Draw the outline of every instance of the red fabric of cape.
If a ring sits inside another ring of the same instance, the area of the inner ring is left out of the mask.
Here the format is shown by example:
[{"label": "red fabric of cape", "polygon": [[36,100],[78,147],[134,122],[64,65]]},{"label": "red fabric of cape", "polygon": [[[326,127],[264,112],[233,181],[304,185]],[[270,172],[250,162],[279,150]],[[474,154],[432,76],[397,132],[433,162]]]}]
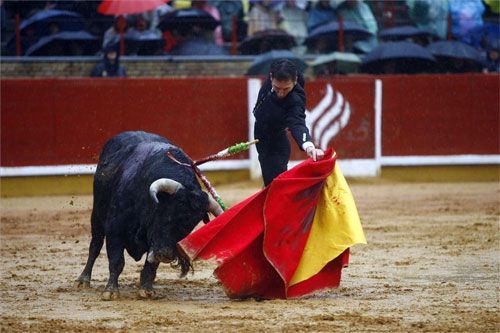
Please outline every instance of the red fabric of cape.
[{"label": "red fabric of cape", "polygon": [[320,289],[337,287],[340,282],[341,270],[348,262],[348,250],[325,266],[319,273],[305,281],[289,286],[291,280],[301,258],[304,247],[307,241],[312,221],[324,181],[333,171],[336,160],[331,149],[325,152],[325,160],[314,162],[309,159],[277,177],[269,186],[233,207],[206,225],[194,232],[178,243],[178,247],[191,259],[215,259],[218,266],[215,273],[229,297],[241,298],[245,297],[284,298],[301,296]]}]

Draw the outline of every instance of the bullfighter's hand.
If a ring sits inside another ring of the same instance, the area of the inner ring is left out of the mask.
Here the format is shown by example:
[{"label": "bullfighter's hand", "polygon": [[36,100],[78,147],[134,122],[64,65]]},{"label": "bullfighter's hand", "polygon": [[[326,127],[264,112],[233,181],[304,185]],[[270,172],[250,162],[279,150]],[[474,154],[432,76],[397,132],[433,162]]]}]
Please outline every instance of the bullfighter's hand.
[{"label": "bullfighter's hand", "polygon": [[324,158],[324,154],[323,150],[316,148],[312,142],[308,142],[304,143],[303,147],[305,150],[307,155],[313,159],[313,161],[318,161],[323,159]]}]

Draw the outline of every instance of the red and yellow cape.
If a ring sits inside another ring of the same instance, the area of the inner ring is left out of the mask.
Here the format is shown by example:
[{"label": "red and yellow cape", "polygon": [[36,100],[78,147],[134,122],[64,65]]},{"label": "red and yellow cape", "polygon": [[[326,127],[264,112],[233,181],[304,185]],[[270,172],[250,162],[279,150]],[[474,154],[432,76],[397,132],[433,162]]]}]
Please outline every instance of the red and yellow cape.
[{"label": "red and yellow cape", "polygon": [[254,297],[273,298],[288,298],[302,296],[321,289],[338,287],[340,281],[342,268],[348,264],[350,247],[355,244],[366,242],[352,194],[336,162],[336,154],[329,148],[323,160],[316,162],[309,159],[277,177],[269,186],[233,207],[206,225],[194,232],[178,243],[179,249],[192,260],[199,259],[215,259],[218,266],[214,273],[222,284],[228,296],[234,298]]}]

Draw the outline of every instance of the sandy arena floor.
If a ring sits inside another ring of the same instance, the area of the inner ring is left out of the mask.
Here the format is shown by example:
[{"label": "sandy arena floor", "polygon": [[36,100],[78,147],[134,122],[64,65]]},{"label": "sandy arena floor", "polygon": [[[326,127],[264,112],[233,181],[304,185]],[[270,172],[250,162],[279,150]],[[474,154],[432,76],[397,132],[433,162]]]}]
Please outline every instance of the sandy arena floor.
[{"label": "sandy arena floor", "polygon": [[[226,297],[207,264],[195,262],[195,274],[179,280],[176,270],[161,264],[156,281],[157,300],[141,300],[137,298],[137,283],[142,263],[137,263],[127,256],[125,269],[121,276],[121,298],[117,301],[101,301],[101,292],[108,278],[105,248],[96,262],[91,289],[75,291],[73,284],[86,262],[90,233],[91,196],[68,196],[1,199],[0,247],[2,260],[0,271],[0,332],[156,332],[160,331],[185,332],[365,332],[499,332],[499,260],[500,186],[496,183],[395,183],[378,181],[351,183],[369,245],[352,247],[350,266],[344,270],[340,288],[293,300],[254,301],[232,301]],[[217,187],[218,191],[228,204],[234,204],[259,190],[256,184],[242,183]]]}]

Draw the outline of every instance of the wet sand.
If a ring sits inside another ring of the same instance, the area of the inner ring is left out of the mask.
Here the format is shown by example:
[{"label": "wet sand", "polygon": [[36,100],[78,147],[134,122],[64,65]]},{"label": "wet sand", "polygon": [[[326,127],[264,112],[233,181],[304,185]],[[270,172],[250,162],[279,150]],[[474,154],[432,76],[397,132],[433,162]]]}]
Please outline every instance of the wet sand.
[{"label": "wet sand", "polygon": [[[139,299],[137,285],[143,262],[136,262],[127,255],[125,268],[120,277],[121,288],[119,301],[103,301],[100,296],[108,278],[105,248],[96,262],[90,289],[77,290],[72,286],[85,264],[90,238],[90,219],[92,196],[62,196],[1,199],[0,249],[2,257],[0,287],[0,331],[5,332],[89,332],[214,332],[346,332],[500,332],[499,307],[499,261],[500,185],[494,182],[444,183],[404,183],[384,181],[353,182],[351,186],[358,208],[368,243],[351,248],[350,266],[343,270],[341,287],[294,300],[238,301],[228,299],[212,274],[213,267],[203,262],[195,262],[195,272],[182,279],[178,279],[178,271],[167,265],[160,265],[155,286],[158,298],[151,300]],[[258,191],[260,184],[246,182],[216,187],[222,198],[231,205]]]}]

